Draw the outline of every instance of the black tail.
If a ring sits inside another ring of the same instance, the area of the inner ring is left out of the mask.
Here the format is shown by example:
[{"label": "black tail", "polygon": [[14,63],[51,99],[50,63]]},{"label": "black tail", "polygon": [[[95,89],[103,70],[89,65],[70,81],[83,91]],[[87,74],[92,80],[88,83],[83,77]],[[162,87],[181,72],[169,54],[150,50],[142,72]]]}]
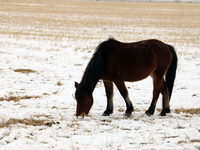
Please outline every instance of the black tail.
[{"label": "black tail", "polygon": [[172,53],[173,57],[172,61],[167,71],[165,78],[168,88],[169,94],[169,101],[171,97],[174,84],[174,81],[176,76],[177,62],[178,60],[177,55],[173,46],[169,45],[168,46]]}]

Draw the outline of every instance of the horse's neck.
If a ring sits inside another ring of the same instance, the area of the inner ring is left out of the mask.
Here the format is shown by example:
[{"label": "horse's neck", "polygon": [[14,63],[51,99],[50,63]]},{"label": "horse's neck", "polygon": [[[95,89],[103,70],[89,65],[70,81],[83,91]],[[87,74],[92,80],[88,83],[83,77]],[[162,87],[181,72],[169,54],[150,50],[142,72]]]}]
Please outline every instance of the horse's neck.
[{"label": "horse's neck", "polygon": [[97,50],[90,61],[84,73],[82,80],[82,84],[88,87],[89,87],[91,93],[92,93],[97,83],[102,76],[104,71],[104,63],[101,52]]},{"label": "horse's neck", "polygon": [[82,82],[80,83],[82,88],[85,88],[83,89],[90,91],[88,92],[93,93],[94,89],[96,85],[95,83],[86,82]]},{"label": "horse's neck", "polygon": [[91,94],[93,92],[96,85],[99,80],[99,79],[96,75],[92,74],[94,73],[89,71],[91,70],[86,70],[88,71],[84,73],[81,83],[81,86],[88,89],[90,92]]}]

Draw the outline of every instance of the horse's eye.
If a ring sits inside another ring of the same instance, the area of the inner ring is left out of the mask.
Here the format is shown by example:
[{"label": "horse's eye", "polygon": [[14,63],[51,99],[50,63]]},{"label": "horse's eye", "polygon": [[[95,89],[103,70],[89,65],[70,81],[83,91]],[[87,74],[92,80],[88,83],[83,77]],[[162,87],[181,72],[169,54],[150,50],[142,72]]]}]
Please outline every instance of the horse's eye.
[{"label": "horse's eye", "polygon": [[83,101],[87,101],[87,97],[86,99]]}]

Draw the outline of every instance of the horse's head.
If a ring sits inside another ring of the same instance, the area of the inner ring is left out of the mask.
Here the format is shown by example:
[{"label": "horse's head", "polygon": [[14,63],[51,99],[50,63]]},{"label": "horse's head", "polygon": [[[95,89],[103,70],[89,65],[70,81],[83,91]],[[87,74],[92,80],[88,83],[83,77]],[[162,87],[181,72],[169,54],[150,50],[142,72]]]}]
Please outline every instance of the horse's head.
[{"label": "horse's head", "polygon": [[90,94],[90,90],[89,87],[85,86],[82,86],[76,82],[75,83],[75,87],[76,89],[75,94],[75,98],[77,101],[76,116],[79,116],[84,114],[88,114],[93,104],[93,98],[91,92]]}]

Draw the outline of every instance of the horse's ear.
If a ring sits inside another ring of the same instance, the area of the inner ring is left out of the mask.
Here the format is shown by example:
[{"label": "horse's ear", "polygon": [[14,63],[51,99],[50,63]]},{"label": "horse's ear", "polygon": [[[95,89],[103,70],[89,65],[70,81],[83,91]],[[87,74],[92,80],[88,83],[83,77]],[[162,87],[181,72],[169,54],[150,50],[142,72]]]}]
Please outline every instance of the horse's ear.
[{"label": "horse's ear", "polygon": [[75,82],[74,86],[75,84],[75,88],[77,88],[79,84],[76,82]]}]

